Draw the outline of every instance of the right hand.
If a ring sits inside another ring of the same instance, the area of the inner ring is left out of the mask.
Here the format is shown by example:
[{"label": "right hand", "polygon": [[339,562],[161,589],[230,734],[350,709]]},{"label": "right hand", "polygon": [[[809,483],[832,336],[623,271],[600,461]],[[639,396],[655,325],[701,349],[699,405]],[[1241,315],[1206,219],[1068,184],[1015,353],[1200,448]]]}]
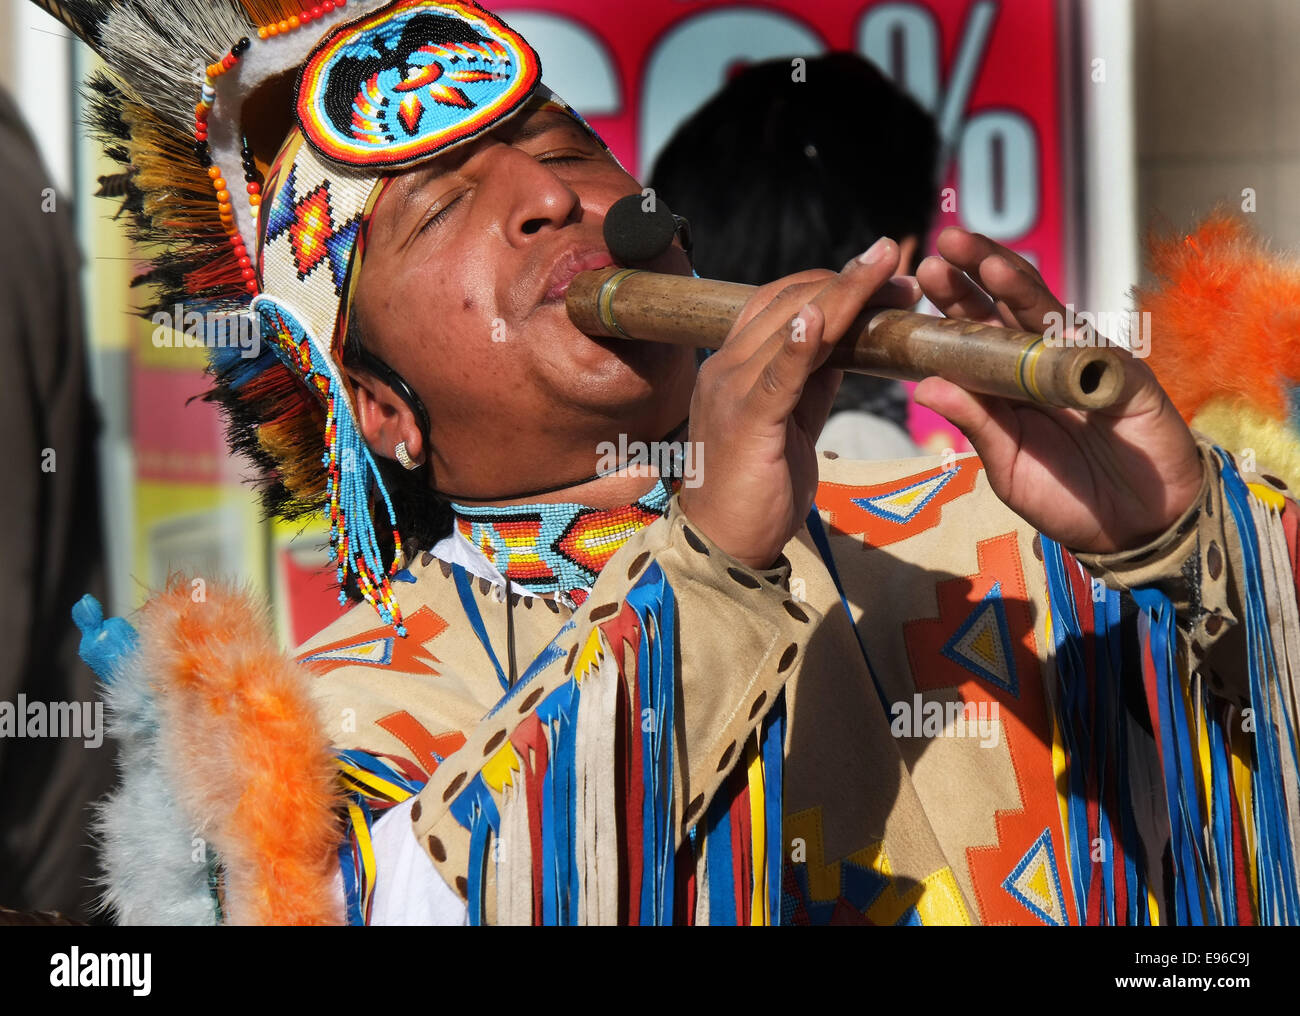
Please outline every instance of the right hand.
[{"label": "right hand", "polygon": [[691,523],[723,551],[753,569],[772,567],[787,543],[800,531],[812,506],[819,477],[815,445],[832,407],[843,373],[823,366],[831,350],[866,306],[910,309],[922,296],[913,279],[892,279],[899,265],[899,248],[892,240],[883,239],[859,259],[852,260],[839,274],[822,270],[797,273],[757,289],[721,348],[701,366],[692,399],[689,438],[702,454],[699,486],[681,488],[679,504]]}]

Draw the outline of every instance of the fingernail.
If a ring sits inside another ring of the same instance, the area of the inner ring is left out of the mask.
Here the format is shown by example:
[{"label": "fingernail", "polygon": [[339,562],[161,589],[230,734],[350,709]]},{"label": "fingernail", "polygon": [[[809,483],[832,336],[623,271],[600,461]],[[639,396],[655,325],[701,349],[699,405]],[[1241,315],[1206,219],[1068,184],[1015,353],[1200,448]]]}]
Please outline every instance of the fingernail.
[{"label": "fingernail", "polygon": [[869,249],[859,256],[857,260],[860,264],[867,265],[875,264],[883,259],[884,254],[891,242],[888,238],[882,237],[873,244]]}]

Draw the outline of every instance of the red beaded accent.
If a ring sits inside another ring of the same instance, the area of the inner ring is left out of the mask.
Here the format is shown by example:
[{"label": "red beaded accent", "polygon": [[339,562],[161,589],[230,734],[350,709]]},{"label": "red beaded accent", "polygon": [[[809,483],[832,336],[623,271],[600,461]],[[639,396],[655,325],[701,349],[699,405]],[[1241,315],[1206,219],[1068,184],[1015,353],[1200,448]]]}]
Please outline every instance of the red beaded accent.
[{"label": "red beaded accent", "polygon": [[346,6],[346,0],[324,0],[324,2],[314,5],[310,8],[279,22],[274,22],[258,27],[257,32],[259,38],[265,39],[292,32],[307,24]]}]

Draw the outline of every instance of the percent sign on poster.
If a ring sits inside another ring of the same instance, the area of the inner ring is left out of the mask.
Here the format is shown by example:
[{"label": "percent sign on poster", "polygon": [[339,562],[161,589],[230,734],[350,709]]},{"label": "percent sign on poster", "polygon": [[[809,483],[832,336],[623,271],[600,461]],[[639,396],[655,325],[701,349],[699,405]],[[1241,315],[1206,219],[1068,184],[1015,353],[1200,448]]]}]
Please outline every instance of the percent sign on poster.
[{"label": "percent sign on poster", "polygon": [[[955,188],[939,225],[956,223],[1008,243],[1047,254],[1046,274],[1055,275],[1059,237],[1053,207],[1044,208],[1044,149],[1060,132],[1053,56],[1057,51],[1052,0],[912,0],[866,4],[858,0],[830,0],[802,9],[782,1],[757,5],[646,1],[635,8],[635,16],[612,19],[608,8],[576,0],[500,12],[539,48],[547,82],[589,116],[632,171],[645,175],[670,135],[742,64],[849,48],[871,60],[935,116],[943,146],[938,184]],[[1050,181],[1054,199],[1059,196],[1059,181]]]},{"label": "percent sign on poster", "polygon": [[967,119],[966,114],[998,14],[998,2],[983,0],[972,5],[965,21],[945,88],[942,82],[942,53],[939,29],[927,5],[915,3],[889,3],[871,9],[863,16],[859,38],[861,54],[878,65],[936,117],[942,146],[941,177],[945,176],[955,155],[958,189],[963,197],[958,214],[962,226],[1001,240],[1018,240],[1036,223],[1039,214],[1038,141],[1032,122],[1019,111],[1006,109],[984,110]]}]

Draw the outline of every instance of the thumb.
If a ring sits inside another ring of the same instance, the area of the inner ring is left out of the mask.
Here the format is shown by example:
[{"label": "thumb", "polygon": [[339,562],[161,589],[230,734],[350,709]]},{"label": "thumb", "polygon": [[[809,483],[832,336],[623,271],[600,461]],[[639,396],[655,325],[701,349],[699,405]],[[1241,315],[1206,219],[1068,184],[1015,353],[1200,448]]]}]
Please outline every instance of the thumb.
[{"label": "thumb", "polygon": [[986,466],[995,473],[1009,468],[1020,449],[1020,427],[1016,416],[1004,400],[972,393],[949,381],[938,377],[929,377],[920,382],[914,392],[914,398],[917,403],[940,414],[964,434]]}]

